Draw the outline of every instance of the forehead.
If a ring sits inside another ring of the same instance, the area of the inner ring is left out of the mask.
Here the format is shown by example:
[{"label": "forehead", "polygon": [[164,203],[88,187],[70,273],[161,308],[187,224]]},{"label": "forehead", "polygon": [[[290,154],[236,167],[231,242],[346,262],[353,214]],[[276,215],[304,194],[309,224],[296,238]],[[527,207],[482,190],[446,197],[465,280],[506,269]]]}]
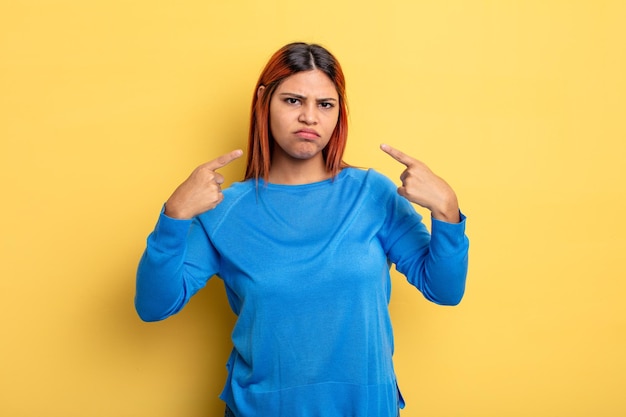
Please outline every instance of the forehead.
[{"label": "forehead", "polygon": [[339,98],[334,83],[324,72],[317,70],[304,71],[296,73],[284,79],[278,87],[275,93],[291,93],[306,96],[330,98]]}]

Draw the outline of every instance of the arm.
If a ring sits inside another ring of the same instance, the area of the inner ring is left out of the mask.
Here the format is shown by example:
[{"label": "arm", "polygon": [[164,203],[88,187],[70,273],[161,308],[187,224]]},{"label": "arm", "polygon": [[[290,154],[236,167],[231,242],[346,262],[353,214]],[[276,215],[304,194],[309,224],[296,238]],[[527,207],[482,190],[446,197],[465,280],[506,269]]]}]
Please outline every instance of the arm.
[{"label": "arm", "polygon": [[410,283],[419,289],[426,299],[440,305],[458,305],[462,299],[465,291],[465,286],[468,267],[468,254],[469,242],[464,232],[465,226],[465,216],[461,215],[461,222],[457,224],[446,223],[435,219],[432,220],[432,235],[427,245],[419,249],[407,250],[397,258],[396,265],[397,270],[405,275]]},{"label": "arm", "polygon": [[432,235],[428,232],[419,215],[407,200],[396,196],[391,196],[388,205],[388,218],[382,232],[389,260],[396,265],[396,269],[405,276],[410,283],[420,290],[426,299],[440,305],[457,305],[463,297],[467,272],[469,242],[465,234],[465,217],[460,213],[460,223],[448,223],[432,218]]},{"label": "arm", "polygon": [[402,231],[400,236],[392,239],[393,243],[390,250],[390,259],[395,263],[398,270],[430,300],[438,304],[455,305],[460,302],[464,294],[468,263],[469,242],[465,234],[465,217],[460,213],[456,195],[450,186],[442,179],[434,174],[426,165],[387,145],[380,148],[407,167],[400,176],[402,183],[397,192],[405,201],[417,204],[430,210],[432,215],[432,236],[428,235],[425,226],[421,223],[419,214],[416,221],[411,213],[415,213],[411,206],[398,201],[393,209],[399,212],[395,227]]},{"label": "arm", "polygon": [[168,200],[155,228],[148,238],[146,249],[140,261],[137,273],[135,307],[140,317],[146,321],[155,321],[164,319],[178,312],[199,289],[203,287],[211,276],[218,272],[218,256],[202,226],[196,216],[217,206],[223,199],[221,188],[224,178],[215,171],[243,154],[239,149],[200,166],[194,170],[188,179],[179,186]]},{"label": "arm", "polygon": [[162,212],[154,230],[147,239],[147,246],[139,263],[136,282],[135,308],[141,319],[145,321],[157,321],[162,320],[180,311],[194,294],[205,285],[208,279],[217,272],[218,256],[212,247],[203,229],[197,220],[182,220],[170,218]]}]

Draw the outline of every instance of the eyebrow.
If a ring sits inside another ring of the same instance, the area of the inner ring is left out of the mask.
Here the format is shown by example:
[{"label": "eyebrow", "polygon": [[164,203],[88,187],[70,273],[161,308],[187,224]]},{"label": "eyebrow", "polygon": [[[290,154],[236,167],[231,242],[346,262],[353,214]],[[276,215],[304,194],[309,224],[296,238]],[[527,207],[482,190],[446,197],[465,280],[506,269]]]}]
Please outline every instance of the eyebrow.
[{"label": "eyebrow", "polygon": [[[285,92],[278,95],[283,96],[287,96],[297,98],[303,100],[304,100],[308,97],[299,94],[293,93]],[[315,100],[318,102],[322,102],[333,101],[337,102],[338,100],[334,98],[320,98]]]}]

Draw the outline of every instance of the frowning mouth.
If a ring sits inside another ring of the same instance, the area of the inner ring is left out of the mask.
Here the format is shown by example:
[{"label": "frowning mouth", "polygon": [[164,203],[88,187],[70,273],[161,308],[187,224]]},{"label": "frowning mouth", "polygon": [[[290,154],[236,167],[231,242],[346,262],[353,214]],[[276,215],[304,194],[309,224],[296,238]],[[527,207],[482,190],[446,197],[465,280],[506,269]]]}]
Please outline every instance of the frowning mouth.
[{"label": "frowning mouth", "polygon": [[295,135],[298,137],[304,139],[317,139],[321,136],[315,130],[311,129],[301,129],[297,131],[296,130]]}]

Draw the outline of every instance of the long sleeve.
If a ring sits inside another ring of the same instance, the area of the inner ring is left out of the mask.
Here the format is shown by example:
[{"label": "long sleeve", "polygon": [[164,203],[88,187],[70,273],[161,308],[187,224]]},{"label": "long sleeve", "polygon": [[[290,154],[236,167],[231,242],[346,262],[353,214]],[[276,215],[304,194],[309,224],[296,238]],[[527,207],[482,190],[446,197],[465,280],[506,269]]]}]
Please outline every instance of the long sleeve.
[{"label": "long sleeve", "polygon": [[446,223],[432,218],[432,234],[428,245],[413,251],[412,255],[402,257],[396,264],[396,269],[407,277],[408,281],[420,290],[426,299],[440,305],[456,305],[460,303],[465,291],[465,282],[467,273],[469,241],[465,233],[465,216],[461,213],[461,222],[456,224]]},{"label": "long sleeve", "polygon": [[205,285],[208,279],[217,272],[217,255],[213,249],[205,232],[197,220],[180,220],[169,218],[162,211],[153,233],[148,236],[146,248],[138,266],[136,284],[135,307],[140,318],[145,321],[155,321],[162,320],[180,311],[194,294]]},{"label": "long sleeve", "polygon": [[232,333],[233,350],[227,366],[228,376],[221,397],[238,416],[279,415],[334,415],[362,417],[396,416],[401,405],[393,362],[393,330],[388,308],[391,295],[390,261],[429,299],[440,304],[456,304],[463,293],[467,261],[467,242],[463,223],[455,225],[433,221],[432,236],[410,203],[397,194],[394,183],[375,171],[346,168],[334,179],[303,185],[266,184],[261,180],[236,183],[224,190],[224,200],[214,209],[200,215],[192,221],[173,220],[162,214],[148,242],[138,269],[136,307],[143,320],[160,320],[178,312],[212,275],[217,274],[223,281],[230,306],[237,317]]},{"label": "long sleeve", "polygon": [[[447,223],[432,218],[432,233],[427,255],[421,268],[407,273],[407,277],[412,284],[421,288],[424,295],[429,300],[441,305],[457,305],[461,300],[464,294],[468,267],[468,259],[469,241],[465,233],[466,218],[461,212],[461,222],[457,224]],[[403,268],[411,269],[410,262],[407,266],[403,265],[398,267],[401,272]]]},{"label": "long sleeve", "polygon": [[390,261],[396,265],[396,269],[405,276],[409,282],[420,290],[425,298],[437,304],[446,305],[455,305],[459,303],[464,295],[468,264],[469,241],[465,233],[466,217],[461,213],[461,223],[454,224],[432,219],[431,235],[421,221],[421,216],[417,214],[410,203],[402,197],[395,195],[387,201],[388,216],[384,230],[388,248],[388,254]]}]

